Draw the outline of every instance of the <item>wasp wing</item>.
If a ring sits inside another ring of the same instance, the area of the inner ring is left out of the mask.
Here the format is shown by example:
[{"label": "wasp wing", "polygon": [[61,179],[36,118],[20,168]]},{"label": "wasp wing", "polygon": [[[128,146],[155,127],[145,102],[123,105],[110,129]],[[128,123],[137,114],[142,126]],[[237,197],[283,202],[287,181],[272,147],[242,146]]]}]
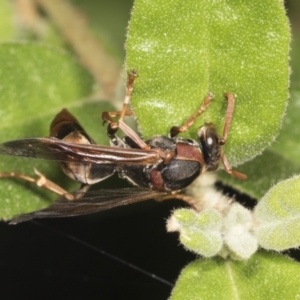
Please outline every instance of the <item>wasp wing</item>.
[{"label": "wasp wing", "polygon": [[[67,200],[64,198],[60,198],[50,206],[44,209],[30,213],[21,215],[11,220],[10,224],[16,224],[36,218],[45,218],[68,217],[83,215],[98,212],[120,206],[126,205],[151,199],[155,199],[167,194],[159,191],[152,191],[148,189],[138,188],[126,188],[122,189],[118,189],[108,190],[104,189],[90,192],[83,194],[81,199],[72,201]],[[78,196],[78,193],[74,193],[75,196]]]},{"label": "wasp wing", "polygon": [[66,162],[88,162],[98,164],[106,163],[121,164],[134,164],[145,165],[158,163],[161,159],[159,153],[154,149],[145,150],[141,149],[137,149],[116,147],[105,146],[93,144],[81,144],[65,142],[59,139],[50,137],[51,138],[46,138],[31,138],[9,141],[0,145],[0,154],[15,156],[20,156]]}]

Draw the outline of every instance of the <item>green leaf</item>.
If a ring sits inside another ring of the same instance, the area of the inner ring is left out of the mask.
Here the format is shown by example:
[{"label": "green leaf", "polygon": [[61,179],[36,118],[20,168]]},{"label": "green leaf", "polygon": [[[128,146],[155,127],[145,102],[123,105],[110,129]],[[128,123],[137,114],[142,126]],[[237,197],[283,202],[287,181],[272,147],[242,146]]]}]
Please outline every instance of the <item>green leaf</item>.
[{"label": "green leaf", "polygon": [[168,231],[180,231],[180,242],[189,250],[206,257],[210,257],[216,255],[221,250],[223,243],[221,234],[222,218],[221,214],[217,210],[209,209],[204,210],[199,213],[191,209],[186,209],[182,208],[174,211],[168,222]]},{"label": "green leaf", "polygon": [[15,31],[13,18],[12,5],[14,4],[7,0],[4,0],[0,1],[0,41],[11,41],[15,36]]},{"label": "green leaf", "polygon": [[299,134],[298,129],[300,125],[299,113],[300,94],[300,90],[297,92],[292,92],[290,101],[283,122],[283,126],[277,140],[272,145],[264,151],[262,155],[247,163],[240,167],[239,171],[246,173],[249,178],[245,181],[238,181],[221,172],[221,177],[223,181],[239,190],[244,192],[257,199],[261,199],[270,188],[272,186],[285,179],[289,178],[295,174],[300,174],[300,151]]},{"label": "green leaf", "polygon": [[259,242],[260,246],[266,249],[281,251],[291,248],[300,247],[300,176],[298,176],[284,181],[278,184],[274,187],[264,196],[255,209],[254,216],[258,225],[255,230],[255,234]]},{"label": "green leaf", "polygon": [[[93,79],[75,60],[64,52],[47,47],[33,44],[6,44],[0,46],[0,65],[1,83],[0,104],[1,123],[0,130],[1,142],[27,137],[49,136],[49,124],[54,117],[62,108],[66,107],[76,116],[91,135],[96,138],[102,135],[102,140],[107,140],[105,130],[101,125],[100,113],[104,110],[111,110],[111,106],[105,105],[101,106],[85,97],[91,94],[93,87]],[[18,214],[39,209],[46,206],[50,201],[57,197],[52,193],[44,191],[36,186],[19,180],[9,179],[0,179],[0,218],[7,220]],[[29,176],[34,176],[33,168],[36,168],[50,179],[66,188],[71,188],[70,181],[62,173],[57,163],[31,159],[1,156],[0,165],[1,172],[21,172]]]},{"label": "green leaf", "polygon": [[281,155],[276,153],[269,148],[263,152],[263,154],[257,157],[253,160],[239,167],[239,171],[247,174],[248,178],[246,181],[238,181],[233,178],[231,178],[224,172],[220,172],[220,176],[223,182],[251,196],[256,199],[261,199],[268,190],[279,181],[283,180],[290,177],[294,174],[300,173],[300,166],[294,162],[290,160],[285,158]]},{"label": "green leaf", "polygon": [[206,112],[202,115],[187,135],[196,139],[196,129],[206,121],[215,123],[220,133],[223,127],[226,108],[224,93],[230,91],[236,95],[236,104],[233,119],[225,152],[232,165],[239,164],[255,156],[273,141],[279,130],[288,94],[288,55],[290,35],[288,21],[281,1],[268,0],[264,1],[257,0],[249,2],[239,0],[231,1],[204,1],[195,0],[181,1],[177,0],[159,1],[136,0],[129,28],[127,43],[127,69],[135,68],[139,73],[134,92],[133,106],[143,133],[147,137],[157,134],[167,134],[171,126],[183,124],[191,114],[197,110],[206,94],[210,91],[216,96]]},{"label": "green leaf", "polygon": [[298,33],[294,38],[292,43],[291,60],[292,71],[291,78],[291,91],[288,105],[280,133],[275,142],[263,152],[263,154],[248,162],[239,168],[239,171],[246,173],[248,176],[248,180],[243,182],[232,179],[228,175],[221,172],[221,179],[227,184],[233,186],[237,189],[248,194],[257,199],[261,199],[269,189],[278,182],[291,177],[295,174],[300,174],[300,152],[299,133],[298,129],[300,126],[299,112],[300,94],[300,62],[299,58],[300,46],[300,37]]},{"label": "green leaf", "polygon": [[244,260],[249,258],[258,250],[258,246],[257,239],[253,236],[252,232],[253,222],[252,212],[242,206],[238,203],[233,203],[230,207],[224,218],[223,223],[223,230],[222,235],[224,238],[228,254],[233,258],[240,260]]},{"label": "green leaf", "polygon": [[264,252],[260,252],[255,254],[251,259],[243,262],[219,259],[217,258],[213,259],[197,260],[191,263],[182,271],[169,300],[178,300],[187,299],[192,300],[207,299],[211,300],[240,299],[246,300],[285,299],[300,299],[300,287],[299,283],[300,277],[300,266],[291,260],[283,256]]},{"label": "green leaf", "polygon": [[[170,232],[175,231],[179,231],[179,239],[181,243],[187,250],[192,251],[204,257],[211,257],[217,255],[224,257],[230,256],[234,259],[243,260],[250,258],[258,249],[258,243],[256,237],[252,234],[253,224],[252,212],[251,212],[238,203],[231,203],[225,210],[221,203],[224,198],[224,196],[217,202],[212,199],[210,208],[203,209],[197,212],[193,209],[189,209],[183,208],[175,210],[167,222],[167,230]],[[225,199],[225,201],[230,201],[230,199]]]},{"label": "green leaf", "polygon": [[[292,28],[293,32],[292,31],[293,37],[291,44],[291,54],[290,52],[291,58],[291,66],[292,70],[291,75],[291,89],[294,91],[299,91],[300,89],[300,59],[299,55],[300,47],[300,33],[296,25],[295,28]],[[295,20],[299,19],[298,18],[298,15],[300,10],[296,7],[295,7],[293,11],[294,16],[297,16]],[[299,2],[296,0],[295,3],[299,8]]]}]

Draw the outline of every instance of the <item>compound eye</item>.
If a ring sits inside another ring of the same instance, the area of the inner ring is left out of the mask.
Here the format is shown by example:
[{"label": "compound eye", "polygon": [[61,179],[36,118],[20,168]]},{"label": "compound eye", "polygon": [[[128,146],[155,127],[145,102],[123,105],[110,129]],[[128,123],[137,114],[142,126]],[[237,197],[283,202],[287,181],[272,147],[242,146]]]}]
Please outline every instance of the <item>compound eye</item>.
[{"label": "compound eye", "polygon": [[207,124],[199,129],[198,132],[199,138],[203,146],[205,145],[205,147],[210,148],[212,148],[218,145],[219,145],[219,140],[217,132],[213,124]]},{"label": "compound eye", "polygon": [[208,148],[209,147],[214,147],[219,144],[218,137],[214,134],[209,134],[211,135],[206,135],[205,142]]}]

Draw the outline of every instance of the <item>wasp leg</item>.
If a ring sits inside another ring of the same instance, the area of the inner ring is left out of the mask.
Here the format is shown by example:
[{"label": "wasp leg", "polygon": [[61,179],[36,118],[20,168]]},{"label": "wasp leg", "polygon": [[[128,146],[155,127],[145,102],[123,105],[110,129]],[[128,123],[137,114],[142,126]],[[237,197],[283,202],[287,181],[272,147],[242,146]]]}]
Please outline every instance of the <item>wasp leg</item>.
[{"label": "wasp leg", "polygon": [[[125,131],[126,129],[127,125],[123,126],[120,126],[120,123],[124,123],[125,124],[122,120],[118,122],[115,122],[112,118],[117,116],[121,116],[122,112],[120,111],[116,111],[110,112],[104,111],[102,114],[102,116],[103,124],[108,123],[107,130],[107,134],[112,144],[112,145],[117,146],[120,144],[118,140],[118,137],[115,135],[117,131],[120,127],[125,127]],[[125,113],[126,116],[131,116],[133,115],[133,111],[130,110]],[[120,129],[127,135],[128,135],[122,128]],[[133,134],[137,135],[136,133]]]},{"label": "wasp leg", "polygon": [[126,114],[131,97],[131,93],[132,95],[134,81],[137,76],[138,75],[136,70],[132,69],[131,72],[128,73],[128,79],[126,89],[126,93],[125,98],[123,104],[123,108],[121,112],[120,119],[118,120],[123,120],[123,119]]},{"label": "wasp leg", "polygon": [[62,188],[50,180],[45,177],[45,176],[35,169],[34,170],[35,174],[39,177],[38,178],[34,178],[24,175],[20,173],[12,172],[8,173],[2,172],[0,174],[0,178],[17,178],[33,183],[35,183],[37,186],[42,187],[55,193],[61,196],[63,196],[68,200],[75,200],[75,196]]},{"label": "wasp leg", "polygon": [[207,108],[209,104],[212,101],[213,97],[213,96],[210,92],[204,100],[199,109],[187,120],[183,126],[173,126],[170,130],[170,136],[173,137],[174,137],[180,133],[186,132],[193,124],[198,116],[202,114]]},{"label": "wasp leg", "polygon": [[167,200],[181,200],[185,202],[192,208],[197,211],[198,211],[196,204],[197,200],[196,202],[195,198],[184,194],[180,194],[181,193],[177,194],[171,194],[163,195],[154,199],[156,201],[161,202]]},{"label": "wasp leg", "polygon": [[[118,139],[115,134],[119,128],[132,140],[142,149],[149,149],[150,147],[139,137],[137,133],[132,130],[129,126],[125,124],[123,120],[125,116],[129,116],[133,115],[133,111],[127,109],[130,101],[133,88],[134,81],[137,76],[137,72],[133,69],[128,75],[128,79],[126,89],[126,93],[125,98],[123,103],[123,107],[121,112],[103,112],[102,115],[103,123],[108,123],[107,133],[113,145],[118,146],[119,144]],[[112,118],[120,115],[118,122],[115,122]]]},{"label": "wasp leg", "polygon": [[[123,112],[124,111],[116,111],[114,112],[102,112],[102,116],[103,124],[108,123],[110,127],[111,126],[116,126],[118,130],[118,122],[115,122],[113,119],[114,117],[121,116]],[[129,110],[125,112],[125,116],[130,116],[134,115],[133,111]]]},{"label": "wasp leg", "polygon": [[228,101],[227,109],[226,114],[225,122],[223,132],[223,134],[220,140],[220,145],[224,145],[226,142],[230,126],[232,118],[234,108],[234,104],[235,100],[233,94],[231,93],[226,93],[225,95]]},{"label": "wasp leg", "polygon": [[147,150],[145,149],[150,149],[150,146],[145,143],[141,138],[142,137],[139,137],[137,133],[132,130],[128,125],[121,120],[120,122],[119,120],[119,126],[122,131],[133,141],[142,149]]},{"label": "wasp leg", "polygon": [[[126,88],[126,93],[125,98],[123,103],[123,107],[121,112],[113,112],[111,113],[107,112],[103,112],[102,115],[103,122],[108,124],[107,132],[109,137],[112,139],[115,137],[115,133],[116,133],[119,127],[119,122],[123,120],[126,115],[133,115],[132,111],[128,111],[128,108],[131,97],[131,93],[132,95],[134,81],[137,76],[137,72],[133,69],[132,71],[128,73],[128,78]],[[120,116],[119,121],[117,122],[113,121],[112,117],[114,116]]]},{"label": "wasp leg", "polygon": [[[225,120],[223,131],[223,134],[220,140],[220,145],[224,145],[226,142],[231,122],[234,108],[234,104],[235,100],[233,94],[229,92],[225,94],[226,97],[228,102]],[[235,177],[242,180],[246,180],[247,176],[244,174],[236,171],[232,169],[226,157],[222,151],[221,156],[221,160],[223,164],[224,168],[225,171]]]},{"label": "wasp leg", "polygon": [[[112,118],[119,116],[121,116],[122,112],[123,111],[115,111],[113,112],[103,112],[102,115],[103,122],[106,123],[114,122]],[[133,111],[129,110],[128,109],[125,113],[125,116],[130,116],[134,115]]]},{"label": "wasp leg", "polygon": [[242,180],[246,180],[247,179],[247,175],[239,172],[232,169],[226,157],[222,152],[221,154],[221,160],[223,164],[224,168],[225,171],[235,177]]}]

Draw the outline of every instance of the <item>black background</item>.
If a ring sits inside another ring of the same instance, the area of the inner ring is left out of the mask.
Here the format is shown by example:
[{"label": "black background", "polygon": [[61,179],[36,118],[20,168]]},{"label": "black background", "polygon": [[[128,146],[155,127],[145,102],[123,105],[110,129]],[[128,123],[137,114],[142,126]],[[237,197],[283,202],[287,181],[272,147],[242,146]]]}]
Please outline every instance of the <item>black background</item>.
[{"label": "black background", "polygon": [[[153,201],[147,201],[126,207],[122,207],[90,216],[59,219],[47,219],[28,222],[13,226],[0,221],[0,298],[5,299],[51,299],[55,298],[66,299],[145,299],[167,299],[170,294],[172,287],[182,268],[197,257],[186,251],[179,245],[177,233],[166,233],[165,220],[170,214],[172,209],[182,204],[172,201],[157,203]],[[299,11],[295,10],[298,6],[296,1],[287,1],[288,12],[291,18],[294,31],[299,31]],[[297,257],[297,251],[289,251],[290,256]],[[167,282],[154,278],[154,274]],[[123,261],[116,260],[108,255],[114,256]],[[244,198],[243,202],[248,203],[249,199]],[[131,264],[140,268],[136,269]]]},{"label": "black background", "polygon": [[[152,200],[114,209],[89,216],[68,218],[35,220],[15,225],[9,225],[4,222],[0,223],[0,293],[14,299],[51,299],[58,297],[65,299],[167,299],[170,294],[173,285],[181,269],[196,257],[192,254],[186,251],[179,245],[177,233],[167,233],[165,227],[165,221],[172,209],[181,204],[175,201],[167,201],[159,204]],[[156,275],[170,283],[163,282],[151,276]],[[108,256],[113,255],[119,259],[124,260],[125,264]],[[134,269],[130,264],[137,266],[140,270]]]}]

